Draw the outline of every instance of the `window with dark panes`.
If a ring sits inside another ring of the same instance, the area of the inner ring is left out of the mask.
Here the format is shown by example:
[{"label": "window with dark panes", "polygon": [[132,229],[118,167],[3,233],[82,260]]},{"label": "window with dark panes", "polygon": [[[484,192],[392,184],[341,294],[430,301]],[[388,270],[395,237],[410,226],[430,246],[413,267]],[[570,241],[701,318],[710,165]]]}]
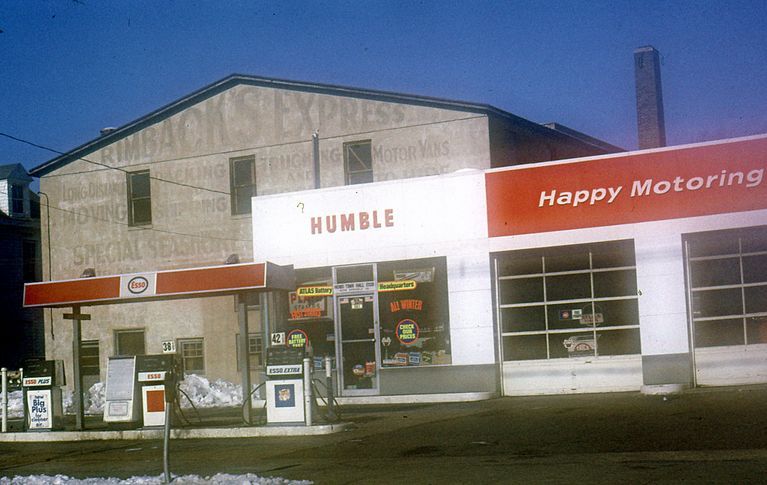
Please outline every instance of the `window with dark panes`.
[{"label": "window with dark panes", "polygon": [[[263,338],[261,334],[253,333],[249,333],[248,336],[249,361],[250,369],[253,370],[261,368],[264,364],[263,345]],[[240,370],[239,364],[240,346],[240,334],[237,334],[235,339],[237,364],[239,373]]]},{"label": "window with dark panes", "polygon": [[252,212],[251,205],[251,198],[256,196],[256,182],[255,157],[251,157],[235,158],[230,160],[231,209],[233,215],[242,214],[249,214]]},{"label": "window with dark panes", "polygon": [[193,339],[180,339],[178,342],[178,346],[181,357],[183,374],[190,374],[205,375],[205,369],[203,339],[201,338],[197,338]]},{"label": "window with dark panes", "polygon": [[17,214],[24,214],[24,189],[22,185],[11,184],[11,212]]},{"label": "window with dark panes", "polygon": [[446,259],[445,257],[377,263],[378,290],[382,363],[382,367],[408,367],[447,364],[452,362],[451,351]]},{"label": "window with dark panes", "polygon": [[149,169],[142,171],[127,173],[128,207],[129,225],[134,226],[147,225],[152,223],[150,176]]},{"label": "window with dark panes", "polygon": [[688,269],[688,293],[692,312],[694,344],[696,348],[763,344],[767,343],[767,226],[692,234],[685,236],[685,245]]},{"label": "window with dark panes", "polygon": [[640,354],[639,319],[634,245],[632,240],[504,252],[495,256],[495,264],[498,310],[502,331],[504,360],[508,361],[632,354]]},{"label": "window with dark panes", "polygon": [[[315,356],[335,356],[335,342],[333,280],[332,267],[321,267],[317,268],[296,269],[296,290],[288,293],[288,310],[285,329],[288,333],[293,330],[301,330],[306,334],[311,345]],[[356,267],[338,268],[338,283],[346,281],[370,281],[374,278],[370,265]]]},{"label": "window with dark panes", "polygon": [[80,357],[80,365],[82,376],[99,376],[100,372],[99,351],[99,340],[91,340],[89,341],[83,341],[81,346]]},{"label": "window with dark panes", "polygon": [[29,282],[38,281],[39,278],[40,258],[38,251],[38,244],[34,241],[24,240],[22,248],[23,252],[22,256],[23,262],[23,277],[25,282]]},{"label": "window with dark panes", "polygon": [[145,346],[144,329],[140,330],[119,330],[115,332],[115,349],[116,355],[120,356],[145,355]]},{"label": "window with dark panes", "polygon": [[344,144],[344,155],[345,181],[346,185],[352,185],[373,182],[374,180],[373,173],[371,140],[352,142]]}]

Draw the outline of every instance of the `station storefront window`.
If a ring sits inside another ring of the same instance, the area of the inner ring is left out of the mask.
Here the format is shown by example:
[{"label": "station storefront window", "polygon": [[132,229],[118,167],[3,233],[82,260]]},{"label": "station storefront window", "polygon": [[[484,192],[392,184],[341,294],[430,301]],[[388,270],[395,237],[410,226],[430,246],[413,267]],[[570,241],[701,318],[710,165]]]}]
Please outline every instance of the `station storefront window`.
[{"label": "station storefront window", "polygon": [[446,262],[445,257],[380,263],[377,266],[380,327],[380,351],[382,367],[406,367],[451,364],[451,359]]},{"label": "station storefront window", "polygon": [[502,253],[495,256],[495,267],[498,311],[503,343],[503,360],[512,361],[635,354],[640,354],[639,318],[634,243],[630,240],[522,250]]},{"label": "station storefront window", "polygon": [[689,297],[692,314],[694,344],[695,348],[767,344],[767,226],[691,234],[684,237],[687,260]]},{"label": "station storefront window", "polygon": [[321,357],[328,356],[335,357],[335,338],[332,281],[332,272],[330,267],[324,268],[301,269],[296,271],[297,285],[296,291],[288,292],[288,316],[285,329],[287,345],[293,347],[310,347],[314,356]]},{"label": "station storefront window", "polygon": [[[297,288],[288,294],[288,316],[284,330],[287,346],[310,348],[315,358],[327,356],[336,357],[336,348],[340,347],[349,368],[343,371],[348,374],[347,384],[357,381],[354,365],[364,369],[363,377],[374,376],[378,367],[395,368],[447,364],[451,363],[446,261],[444,257],[365,264],[337,268],[335,282],[332,267],[296,270]],[[335,340],[340,331],[343,336],[339,346]],[[336,303],[340,313],[336,315]],[[363,351],[364,357],[357,354]]]}]

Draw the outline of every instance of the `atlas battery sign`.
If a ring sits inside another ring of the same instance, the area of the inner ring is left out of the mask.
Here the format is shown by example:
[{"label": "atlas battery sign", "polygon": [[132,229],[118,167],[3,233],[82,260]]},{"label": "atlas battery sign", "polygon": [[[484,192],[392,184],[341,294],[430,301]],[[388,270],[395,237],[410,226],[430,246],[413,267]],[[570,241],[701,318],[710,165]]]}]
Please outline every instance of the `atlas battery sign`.
[{"label": "atlas battery sign", "polygon": [[528,167],[487,172],[486,179],[489,236],[494,237],[662,220],[763,209],[767,208],[767,183],[764,178],[767,167],[767,136],[758,136],[719,142],[615,155],[570,162],[555,162]]}]

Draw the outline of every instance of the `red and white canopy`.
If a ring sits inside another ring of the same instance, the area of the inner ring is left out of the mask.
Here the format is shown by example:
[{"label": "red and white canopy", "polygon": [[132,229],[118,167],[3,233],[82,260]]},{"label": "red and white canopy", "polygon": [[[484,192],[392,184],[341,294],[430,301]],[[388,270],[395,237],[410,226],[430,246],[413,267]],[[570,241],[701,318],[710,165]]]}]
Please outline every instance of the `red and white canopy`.
[{"label": "red and white canopy", "polygon": [[281,266],[267,262],[262,263],[249,263],[163,271],[127,274],[25,284],[24,291],[24,307],[66,307],[76,305],[97,305],[181,298],[188,298],[212,296],[248,291],[291,290],[295,288],[295,278],[292,266]]}]

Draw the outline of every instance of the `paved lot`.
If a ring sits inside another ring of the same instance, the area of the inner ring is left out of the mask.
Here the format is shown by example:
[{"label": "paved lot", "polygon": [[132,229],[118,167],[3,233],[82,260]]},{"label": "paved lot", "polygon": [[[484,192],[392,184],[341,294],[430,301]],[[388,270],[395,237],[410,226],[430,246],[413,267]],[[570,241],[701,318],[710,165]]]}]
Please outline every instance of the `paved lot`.
[{"label": "paved lot", "polygon": [[[327,483],[619,483],[764,483],[767,479],[767,386],[691,390],[670,400],[633,393],[506,398],[472,403],[348,410],[343,419],[356,423],[352,430],[332,435],[308,437],[172,441],[171,471],[178,474],[252,473]],[[0,476],[60,473],[80,477],[154,475],[162,474],[162,443],[158,441],[0,444]],[[218,424],[225,424],[227,417],[217,416]]]}]

